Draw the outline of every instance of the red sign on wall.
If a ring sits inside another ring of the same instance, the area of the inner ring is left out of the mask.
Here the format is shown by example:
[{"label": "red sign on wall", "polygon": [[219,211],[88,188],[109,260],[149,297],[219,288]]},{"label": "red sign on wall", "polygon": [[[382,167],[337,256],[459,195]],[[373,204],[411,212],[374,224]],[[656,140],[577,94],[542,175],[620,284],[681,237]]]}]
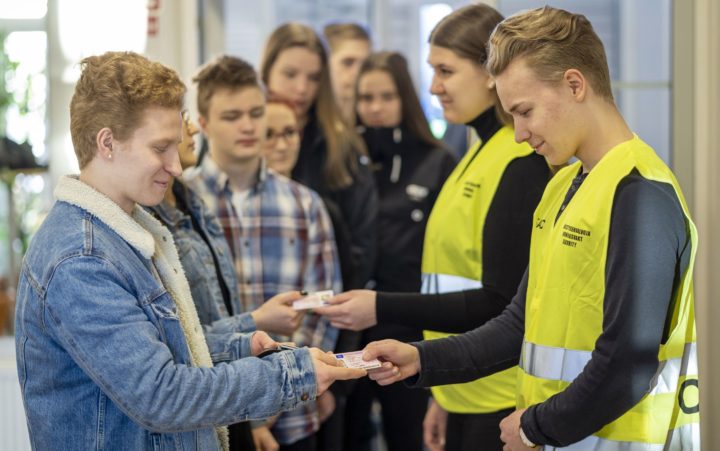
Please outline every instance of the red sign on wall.
[{"label": "red sign on wall", "polygon": [[148,0],[148,21],[147,34],[149,37],[153,37],[157,35],[159,31],[159,21],[161,2],[160,0]]}]

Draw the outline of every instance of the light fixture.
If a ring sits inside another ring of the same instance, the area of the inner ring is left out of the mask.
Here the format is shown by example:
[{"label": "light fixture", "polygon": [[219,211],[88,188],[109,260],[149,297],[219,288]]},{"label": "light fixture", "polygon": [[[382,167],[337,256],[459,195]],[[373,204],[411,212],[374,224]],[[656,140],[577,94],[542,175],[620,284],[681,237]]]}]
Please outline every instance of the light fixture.
[{"label": "light fixture", "polygon": [[84,57],[103,53],[109,51],[131,51],[143,53],[146,47],[148,14],[147,0],[58,0],[58,25],[61,49],[66,60],[70,63],[63,74],[63,82],[74,83],[80,74],[77,64]]}]

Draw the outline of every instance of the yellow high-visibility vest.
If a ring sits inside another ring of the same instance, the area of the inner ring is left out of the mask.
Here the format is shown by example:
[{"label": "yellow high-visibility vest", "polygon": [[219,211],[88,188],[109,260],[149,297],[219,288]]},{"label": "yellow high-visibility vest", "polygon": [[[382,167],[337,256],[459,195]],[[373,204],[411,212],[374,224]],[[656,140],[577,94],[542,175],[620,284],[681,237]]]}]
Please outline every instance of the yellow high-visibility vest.
[{"label": "yellow high-visibility vest", "polygon": [[[493,135],[478,154],[479,143],[470,149],[444,184],[429,217],[425,235],[422,262],[423,282],[422,293],[443,293],[478,288],[482,288],[482,238],[486,215],[501,179],[507,167],[514,159],[532,154],[533,150],[529,145],[515,143],[513,129],[506,125]],[[432,387],[433,397],[445,410],[455,413],[489,413],[513,407],[515,403],[516,367],[468,383]],[[424,331],[425,340],[446,337],[451,334],[429,331]]]},{"label": "yellow high-visibility vest", "polygon": [[697,243],[697,234],[678,183],[670,170],[648,145],[636,137],[611,149],[591,171],[555,223],[556,216],[574,177],[580,170],[580,162],[563,169],[551,180],[535,213],[531,246],[525,320],[525,334],[518,378],[518,409],[542,402],[562,391],[578,376],[589,361],[597,339],[602,332],[606,260],[613,202],[617,187],[621,180],[635,169],[646,179],[671,184],[682,206],[691,240],[691,259],[676,295],[669,338],[658,350],[660,364],[655,384],[638,404],[591,436],[566,449],[620,450],[699,450],[698,380],[692,275]]}]

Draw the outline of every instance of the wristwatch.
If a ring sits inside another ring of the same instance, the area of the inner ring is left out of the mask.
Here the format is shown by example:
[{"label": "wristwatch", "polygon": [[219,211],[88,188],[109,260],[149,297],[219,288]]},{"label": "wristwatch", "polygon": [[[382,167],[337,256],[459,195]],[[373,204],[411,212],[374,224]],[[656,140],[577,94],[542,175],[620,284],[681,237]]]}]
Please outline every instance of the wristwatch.
[{"label": "wristwatch", "polygon": [[521,426],[519,428],[519,433],[521,440],[525,446],[529,447],[530,448],[537,448],[538,445],[529,440],[525,434]]}]

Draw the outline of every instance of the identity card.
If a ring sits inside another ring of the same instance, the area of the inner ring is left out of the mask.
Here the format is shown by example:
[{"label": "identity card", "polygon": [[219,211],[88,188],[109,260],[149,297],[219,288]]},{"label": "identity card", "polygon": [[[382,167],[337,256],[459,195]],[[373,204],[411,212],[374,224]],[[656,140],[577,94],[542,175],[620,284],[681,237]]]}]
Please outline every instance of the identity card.
[{"label": "identity card", "polygon": [[302,310],[316,308],[325,306],[330,305],[327,301],[332,298],[334,294],[332,290],[325,290],[312,293],[304,297],[293,302],[292,307],[296,310]]},{"label": "identity card", "polygon": [[343,363],[343,365],[349,368],[358,368],[362,369],[369,370],[380,368],[382,364],[379,360],[375,359],[367,361],[363,360],[362,356],[364,351],[353,351],[355,352],[350,352],[335,354],[335,357]]}]

